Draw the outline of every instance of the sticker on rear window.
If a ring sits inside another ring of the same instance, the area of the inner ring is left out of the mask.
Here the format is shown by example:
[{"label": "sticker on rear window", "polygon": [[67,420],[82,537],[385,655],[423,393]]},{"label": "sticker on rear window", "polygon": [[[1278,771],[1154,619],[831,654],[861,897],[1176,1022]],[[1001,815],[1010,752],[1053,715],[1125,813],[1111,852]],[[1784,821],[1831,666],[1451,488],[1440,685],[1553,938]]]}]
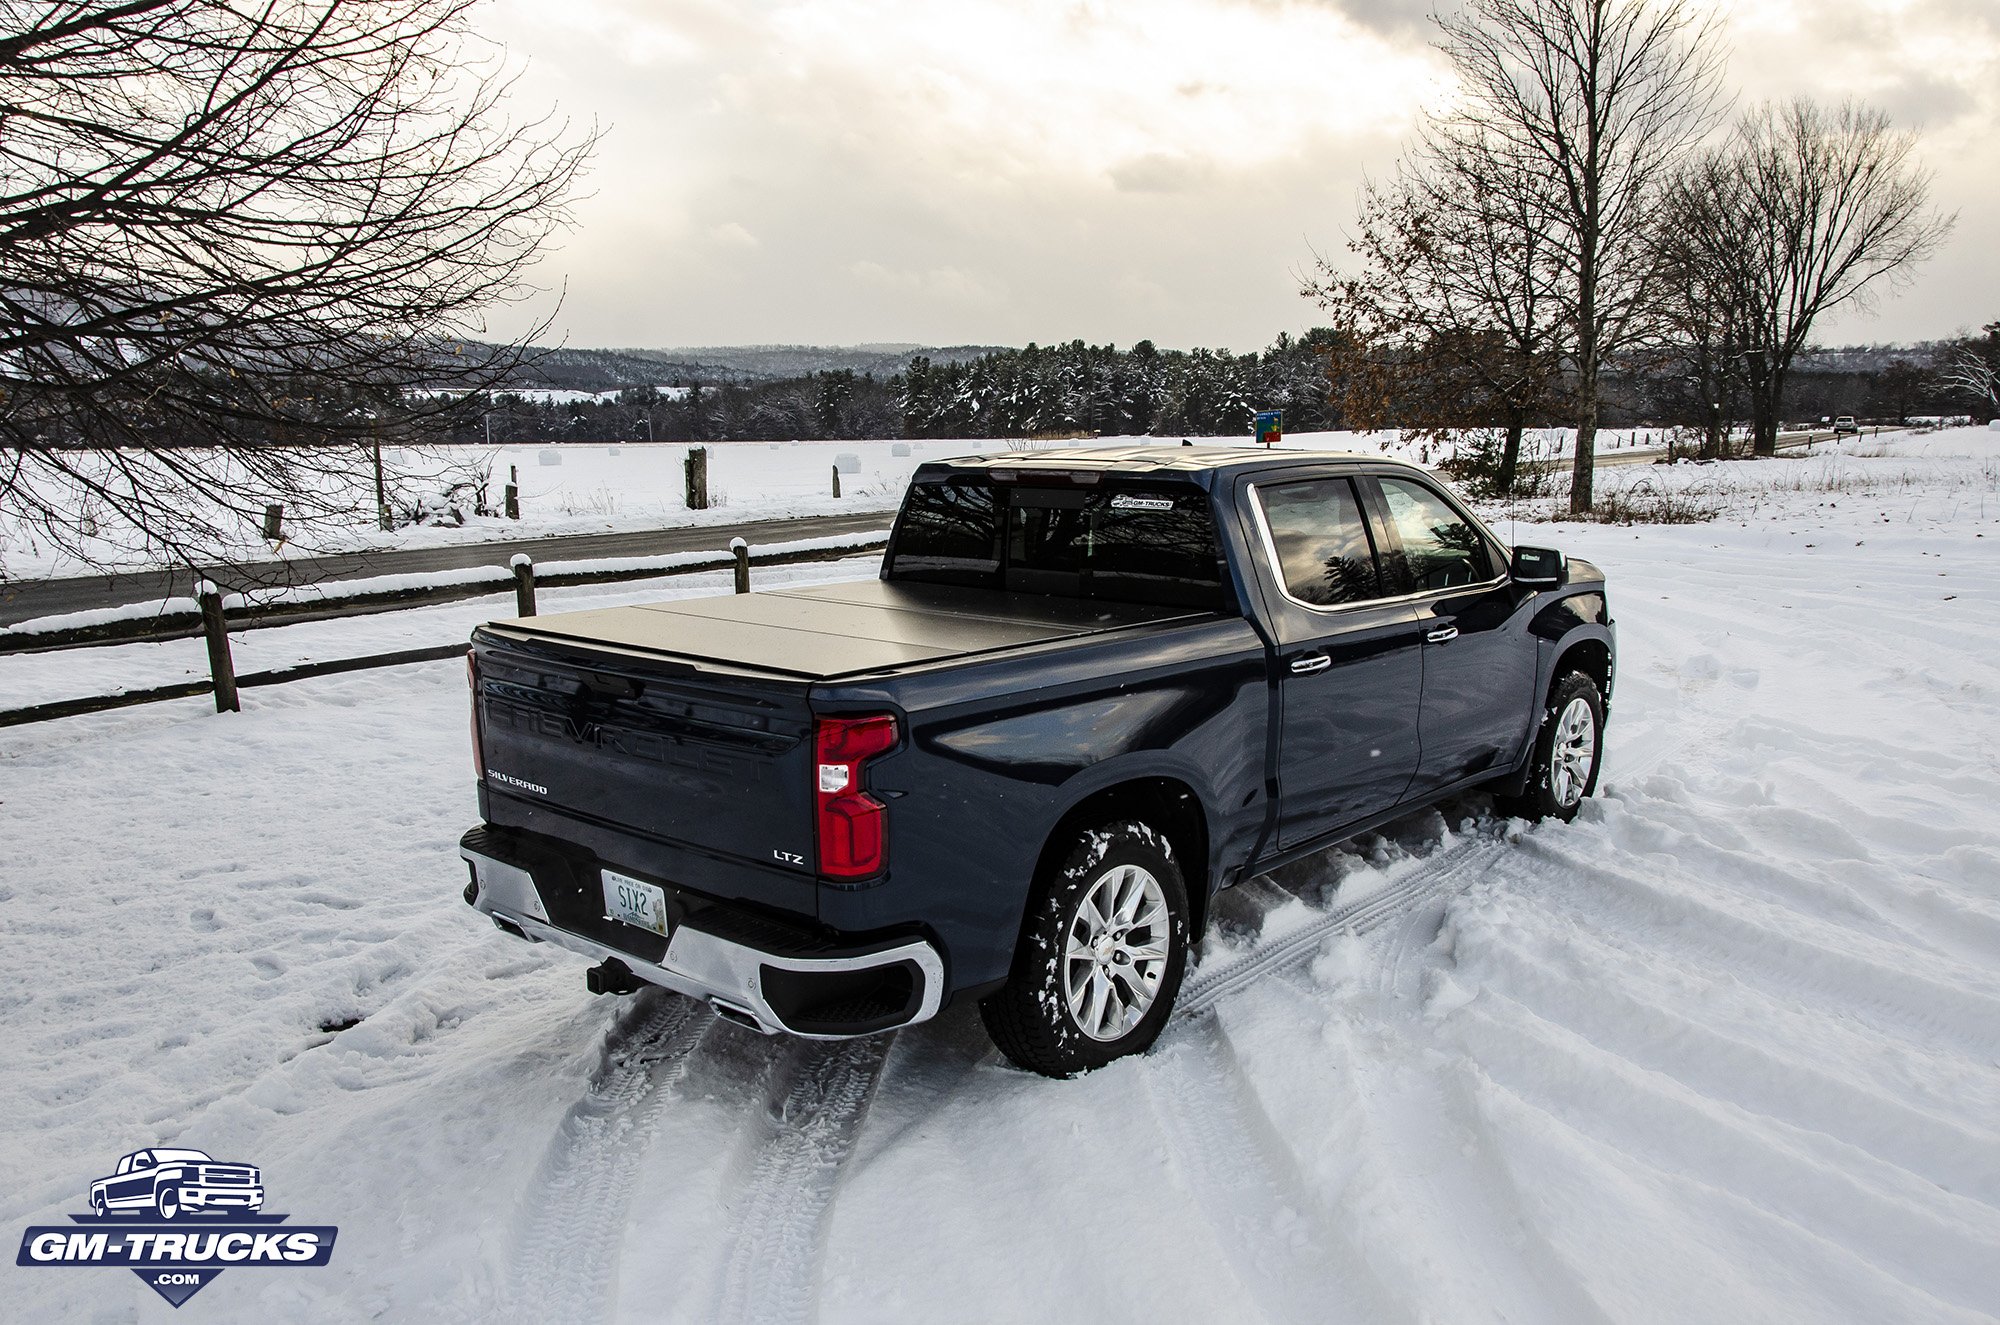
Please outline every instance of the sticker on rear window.
[{"label": "sticker on rear window", "polygon": [[1117,510],[1167,511],[1174,510],[1174,501],[1170,498],[1137,496],[1128,494],[1120,494],[1112,497],[1110,504],[1111,508]]}]

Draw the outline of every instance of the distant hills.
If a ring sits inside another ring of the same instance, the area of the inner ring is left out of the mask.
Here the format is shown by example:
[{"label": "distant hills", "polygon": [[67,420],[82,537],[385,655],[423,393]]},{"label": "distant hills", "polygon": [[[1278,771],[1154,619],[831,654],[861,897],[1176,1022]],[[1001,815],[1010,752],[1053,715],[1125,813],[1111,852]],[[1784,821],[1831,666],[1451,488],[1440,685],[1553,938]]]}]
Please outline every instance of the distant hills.
[{"label": "distant hills", "polygon": [[599,392],[639,386],[742,384],[799,377],[809,373],[843,370],[885,378],[903,370],[919,355],[943,364],[972,360],[1007,347],[969,346],[929,347],[915,344],[893,343],[838,347],[799,345],[719,346],[715,347],[586,349],[563,347],[540,351],[538,361],[520,376],[519,386]]},{"label": "distant hills", "polygon": [[801,376],[810,373],[845,370],[884,378],[903,371],[914,357],[922,356],[941,363],[966,362],[1009,347],[977,345],[937,347],[906,343],[886,343],[838,347],[799,345],[772,345],[672,348],[661,350],[622,350],[617,353],[656,359],[662,362],[684,361],[719,366],[741,374],[745,380],[774,380]]},{"label": "distant hills", "polygon": [[[848,346],[774,345],[586,349],[567,347],[543,349],[537,362],[518,376],[518,387],[604,392],[639,386],[742,385],[798,378],[807,374],[843,370],[884,380],[905,370],[913,358],[923,356],[938,364],[958,364],[1011,348],[988,345],[925,346],[912,343],[877,343]],[[1908,346],[1878,345],[1809,348],[1801,354],[1794,370],[1801,373],[1879,372],[1898,359],[1925,361],[1941,347],[1941,341]]]}]

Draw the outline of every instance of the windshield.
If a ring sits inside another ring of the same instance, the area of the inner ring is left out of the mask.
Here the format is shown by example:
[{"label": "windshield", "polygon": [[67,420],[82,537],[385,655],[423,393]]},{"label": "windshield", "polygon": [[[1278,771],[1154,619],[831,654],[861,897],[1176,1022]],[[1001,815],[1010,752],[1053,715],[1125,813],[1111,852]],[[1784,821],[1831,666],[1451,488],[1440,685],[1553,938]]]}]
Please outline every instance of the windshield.
[{"label": "windshield", "polygon": [[1206,493],[1187,484],[1040,487],[990,484],[982,478],[919,480],[909,490],[884,575],[887,579],[952,584],[1049,595],[1226,610],[1228,599],[1215,528]]},{"label": "windshield", "polygon": [[179,1149],[156,1149],[151,1152],[156,1164],[162,1164],[179,1161],[205,1162],[211,1160],[208,1155],[197,1150]]}]

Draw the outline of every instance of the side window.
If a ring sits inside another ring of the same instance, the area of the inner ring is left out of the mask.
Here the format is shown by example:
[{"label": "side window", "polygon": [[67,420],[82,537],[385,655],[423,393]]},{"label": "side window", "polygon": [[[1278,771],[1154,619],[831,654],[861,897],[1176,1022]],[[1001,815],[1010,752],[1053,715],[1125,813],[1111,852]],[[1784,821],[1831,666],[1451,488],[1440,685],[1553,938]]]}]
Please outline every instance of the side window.
[{"label": "side window", "polygon": [[1257,490],[1277,553],[1278,569],[1291,596],[1304,603],[1327,607],[1381,596],[1374,553],[1352,483],[1345,477],[1262,487]]},{"label": "side window", "polygon": [[1417,483],[1387,476],[1378,479],[1391,523],[1401,543],[1400,557],[1406,576],[1393,576],[1419,592],[1480,583],[1494,578],[1493,558],[1486,542],[1474,528],[1433,491]]}]

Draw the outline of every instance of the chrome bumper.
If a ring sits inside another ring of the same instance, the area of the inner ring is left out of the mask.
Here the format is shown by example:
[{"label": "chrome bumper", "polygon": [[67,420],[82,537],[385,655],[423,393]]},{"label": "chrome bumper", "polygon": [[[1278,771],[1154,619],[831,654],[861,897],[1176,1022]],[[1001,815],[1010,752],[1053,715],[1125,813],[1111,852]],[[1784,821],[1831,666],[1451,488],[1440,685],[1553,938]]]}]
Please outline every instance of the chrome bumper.
[{"label": "chrome bumper", "polygon": [[478,885],[472,905],[506,930],[534,942],[549,942],[595,961],[617,960],[641,980],[711,1003],[719,1015],[768,1035],[782,1033],[827,1040],[856,1037],[799,1030],[785,1023],[762,990],[762,967],[810,974],[851,972],[909,962],[921,971],[923,982],[918,1009],[896,1025],[911,1025],[936,1015],[943,997],[943,963],[936,950],[921,938],[861,956],[805,957],[770,952],[712,934],[686,923],[673,928],[664,957],[656,964],[553,925],[530,871],[461,846],[460,855],[471,865]]}]

